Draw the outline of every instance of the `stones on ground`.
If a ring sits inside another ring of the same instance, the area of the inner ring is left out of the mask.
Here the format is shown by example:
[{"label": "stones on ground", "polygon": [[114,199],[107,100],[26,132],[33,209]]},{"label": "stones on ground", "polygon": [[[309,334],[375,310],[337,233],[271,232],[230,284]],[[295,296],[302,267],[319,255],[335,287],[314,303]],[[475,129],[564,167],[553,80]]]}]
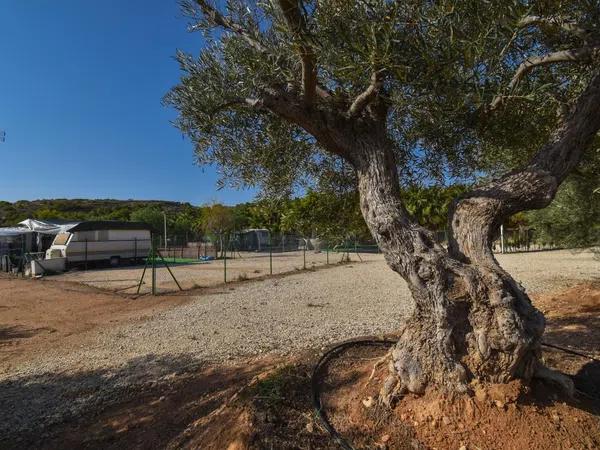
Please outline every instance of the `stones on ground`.
[{"label": "stones on ground", "polygon": [[474,391],[475,397],[476,398],[478,402],[483,403],[487,400],[488,395],[485,389],[481,386],[477,386]]},{"label": "stones on ground", "polygon": [[372,396],[370,396],[365,399],[362,400],[363,405],[367,408],[371,408],[374,404],[374,400]]},{"label": "stones on ground", "polygon": [[[122,399],[144,387],[159,385],[161,376],[172,372],[175,364],[179,373],[191,370],[202,361],[221,362],[245,356],[272,351],[274,344],[280,344],[277,353],[296,353],[299,349],[312,348],[326,350],[326,344],[364,335],[379,335],[396,330],[400,320],[411,312],[412,302],[405,283],[380,260],[354,266],[341,266],[326,270],[292,275],[279,279],[240,285],[236,290],[198,296],[188,303],[129,323],[93,331],[83,335],[75,348],[57,347],[18,364],[10,363],[0,370],[0,380],[5,388],[0,393],[0,435],[38,432],[46,426]],[[589,278],[590,268],[575,273],[571,262],[573,257],[570,252],[527,255],[499,255],[502,264],[532,291],[543,291],[564,285],[564,278]],[[491,401],[490,396],[483,390],[474,389],[476,401]],[[548,257],[560,259],[560,276]],[[308,301],[317,304],[328,304],[328,308],[306,308]],[[507,404],[513,402],[505,397],[496,399]],[[524,263],[535,256],[536,265]],[[406,415],[401,419],[411,423],[412,418]],[[597,272],[596,261],[592,267]]]}]

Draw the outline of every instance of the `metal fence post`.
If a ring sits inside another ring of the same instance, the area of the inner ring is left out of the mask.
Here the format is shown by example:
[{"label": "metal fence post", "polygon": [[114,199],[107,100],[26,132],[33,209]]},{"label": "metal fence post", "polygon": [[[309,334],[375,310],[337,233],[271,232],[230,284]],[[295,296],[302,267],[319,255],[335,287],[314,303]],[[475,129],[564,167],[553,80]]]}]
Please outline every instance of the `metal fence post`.
[{"label": "metal fence post", "polygon": [[137,287],[136,295],[138,295],[140,291],[142,285],[144,281],[145,274],[148,266],[149,261],[148,261],[152,250],[150,250],[145,259],[145,262],[142,274]]},{"label": "metal fence post", "polygon": [[269,255],[270,271],[270,275],[274,274],[273,273],[272,256],[272,240],[271,231],[269,231]]},{"label": "metal fence post", "polygon": [[25,276],[25,241],[23,237],[22,241],[21,252],[21,273],[23,279]]},{"label": "metal fence post", "polygon": [[357,242],[355,238],[355,240],[354,247],[356,256],[358,257],[361,262],[363,261],[361,256],[360,255],[358,251]]},{"label": "metal fence post", "polygon": [[88,240],[86,237],[85,242],[85,269],[87,272],[88,268]]},{"label": "metal fence post", "polygon": [[135,237],[134,240],[134,264],[137,264],[137,237]]},{"label": "metal fence post", "polygon": [[227,247],[228,246],[224,245],[222,251],[223,251],[224,259],[224,283],[227,283]]},{"label": "metal fence post", "polygon": [[154,239],[152,241],[152,295],[156,295],[156,251]]},{"label": "metal fence post", "polygon": [[308,240],[304,239],[303,254],[303,269],[306,269],[306,253],[307,241]]}]

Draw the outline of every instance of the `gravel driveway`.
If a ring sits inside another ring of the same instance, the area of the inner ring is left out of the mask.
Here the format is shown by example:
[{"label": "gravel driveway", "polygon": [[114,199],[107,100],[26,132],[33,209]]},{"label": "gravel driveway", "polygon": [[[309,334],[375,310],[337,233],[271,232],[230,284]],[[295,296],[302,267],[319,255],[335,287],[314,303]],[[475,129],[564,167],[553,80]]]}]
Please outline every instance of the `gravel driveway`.
[{"label": "gravel driveway", "polygon": [[[119,326],[92,331],[78,345],[56,348],[43,355],[0,372],[0,437],[42,430],[46,425],[73,417],[97,405],[124,398],[135,389],[166,381],[177,373],[208,361],[228,361],[238,357],[272,352],[284,354],[299,349],[321,347],[329,343],[357,336],[390,332],[397,328],[398,322],[410,312],[411,300],[406,284],[386,267],[382,257],[367,262],[338,266],[323,270],[227,287],[222,292],[197,297],[188,303],[143,319]],[[500,263],[531,292],[541,292],[564,287],[578,280],[599,279],[600,264],[590,252],[553,251],[548,252],[499,255]]]}]

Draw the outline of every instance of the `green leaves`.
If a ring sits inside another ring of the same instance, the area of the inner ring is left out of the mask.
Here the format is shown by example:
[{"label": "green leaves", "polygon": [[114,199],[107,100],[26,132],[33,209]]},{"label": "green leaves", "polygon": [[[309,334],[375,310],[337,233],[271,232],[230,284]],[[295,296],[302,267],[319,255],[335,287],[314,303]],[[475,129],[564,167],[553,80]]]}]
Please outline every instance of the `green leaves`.
[{"label": "green leaves", "polygon": [[544,209],[527,213],[526,218],[530,225],[535,229],[536,239],[544,243],[568,247],[595,246],[600,245],[600,194],[597,189],[600,178],[600,139],[597,139],[594,148],[581,163],[577,170],[564,182],[550,206]]},{"label": "green leaves", "polygon": [[[389,107],[384,127],[394,145],[403,185],[445,183],[450,179],[470,182],[482,177],[496,175],[521,165],[548,137],[557,120],[556,110],[572,101],[588,77],[589,68],[565,64],[532,70],[513,92],[506,89],[518,66],[528,57],[581,44],[582,38],[560,26],[517,26],[528,15],[569,18],[581,22],[586,29],[599,30],[599,2],[586,0],[523,2],[519,0],[410,1],[367,0],[353,3],[343,0],[305,1],[304,5],[307,34],[302,41],[315,53],[319,85],[329,96],[318,97],[314,109],[328,126],[332,117],[343,115],[354,99],[369,87],[374,70],[384,74],[379,100]],[[184,0],[184,12],[191,19],[193,27],[204,32],[207,44],[197,57],[177,53],[182,73],[181,82],[166,95],[165,102],[179,111],[176,124],[193,142],[198,164],[216,164],[222,169],[219,186],[258,187],[268,196],[283,198],[300,189],[350,185],[354,176],[339,159],[329,154],[303,129],[260,107],[263,94],[283,91],[297,97],[302,91],[302,73],[297,40],[272,2],[230,0],[218,11],[239,28],[225,30],[209,15],[203,15],[198,5],[202,1]],[[488,107],[497,94],[505,97],[504,107],[490,112]],[[255,100],[258,107],[248,106]]]},{"label": "green leaves", "polygon": [[462,185],[457,185],[449,187],[443,187],[435,186],[426,188],[413,186],[402,191],[402,199],[406,209],[421,225],[433,230],[442,230],[446,228],[447,223],[448,211],[454,199],[467,190],[467,187]]}]

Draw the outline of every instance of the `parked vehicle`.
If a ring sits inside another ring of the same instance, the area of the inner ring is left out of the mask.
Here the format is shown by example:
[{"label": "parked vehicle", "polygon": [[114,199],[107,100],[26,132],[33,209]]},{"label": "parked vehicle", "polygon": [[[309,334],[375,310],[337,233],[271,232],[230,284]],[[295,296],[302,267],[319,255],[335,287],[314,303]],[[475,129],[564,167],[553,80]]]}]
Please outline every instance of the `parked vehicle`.
[{"label": "parked vehicle", "polygon": [[61,258],[65,258],[67,265],[77,264],[95,261],[110,261],[111,265],[117,265],[123,260],[139,260],[146,257],[151,247],[151,229],[149,225],[139,222],[103,221],[87,221],[78,224],[64,232],[57,234],[51,246],[46,252],[46,260]]}]

